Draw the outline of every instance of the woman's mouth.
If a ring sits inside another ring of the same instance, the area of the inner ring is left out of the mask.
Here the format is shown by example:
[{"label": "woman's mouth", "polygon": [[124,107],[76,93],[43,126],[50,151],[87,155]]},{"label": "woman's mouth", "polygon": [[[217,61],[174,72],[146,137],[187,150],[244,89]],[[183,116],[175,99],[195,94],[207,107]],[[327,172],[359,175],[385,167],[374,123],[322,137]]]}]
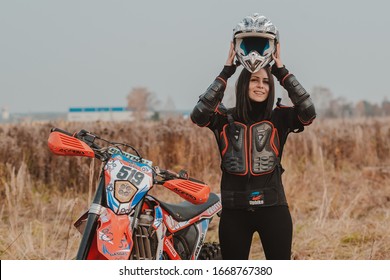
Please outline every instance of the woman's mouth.
[{"label": "woman's mouth", "polygon": [[253,92],[257,95],[264,95],[265,93],[261,91],[255,91]]}]

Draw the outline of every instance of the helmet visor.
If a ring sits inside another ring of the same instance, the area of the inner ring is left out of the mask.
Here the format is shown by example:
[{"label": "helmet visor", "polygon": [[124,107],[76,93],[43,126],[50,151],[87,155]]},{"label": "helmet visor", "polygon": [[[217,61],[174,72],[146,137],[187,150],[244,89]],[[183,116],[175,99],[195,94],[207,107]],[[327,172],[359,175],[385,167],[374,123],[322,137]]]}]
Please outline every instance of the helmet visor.
[{"label": "helmet visor", "polygon": [[273,51],[273,40],[267,39],[269,38],[255,37],[245,37],[247,38],[238,39],[237,42],[239,49],[241,49],[243,55],[248,55],[251,51],[255,51],[262,56],[265,56],[269,54]]}]

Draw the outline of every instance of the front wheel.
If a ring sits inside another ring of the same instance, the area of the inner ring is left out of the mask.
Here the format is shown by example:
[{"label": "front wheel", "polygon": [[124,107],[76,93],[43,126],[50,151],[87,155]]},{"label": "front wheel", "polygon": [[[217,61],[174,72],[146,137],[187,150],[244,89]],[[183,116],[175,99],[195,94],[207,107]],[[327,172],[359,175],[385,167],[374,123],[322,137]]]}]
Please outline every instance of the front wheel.
[{"label": "front wheel", "polygon": [[222,260],[222,258],[220,244],[219,244],[215,242],[211,243],[204,243],[199,254],[198,259],[199,260]]}]

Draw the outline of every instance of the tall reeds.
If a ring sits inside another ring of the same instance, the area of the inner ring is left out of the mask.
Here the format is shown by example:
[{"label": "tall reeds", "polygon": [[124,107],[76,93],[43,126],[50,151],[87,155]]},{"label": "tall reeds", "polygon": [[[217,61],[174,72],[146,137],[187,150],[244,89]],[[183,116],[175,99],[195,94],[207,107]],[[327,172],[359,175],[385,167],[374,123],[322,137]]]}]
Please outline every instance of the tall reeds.
[{"label": "tall reeds", "polygon": [[[101,165],[99,161],[86,158],[52,156],[47,147],[47,140],[51,127],[58,127],[73,132],[84,128],[110,140],[126,142],[139,149],[142,156],[153,161],[154,165],[177,171],[187,169],[191,176],[207,182],[214,192],[219,192],[220,168],[219,154],[212,131],[197,127],[188,120],[171,120],[155,122],[133,123],[73,123],[67,122],[18,124],[0,126],[0,197],[3,202],[0,208],[0,233],[3,237],[0,241],[0,259],[69,259],[75,255],[80,237],[71,224],[88,207],[96,185],[96,178],[100,171]],[[289,135],[282,160],[282,164],[286,171],[282,176],[294,224],[293,257],[299,259],[390,259],[390,238],[388,234],[390,223],[390,124],[388,118],[351,120],[317,120],[302,133]],[[161,188],[155,188],[152,193],[163,200],[180,201],[178,197]],[[257,237],[255,236],[250,258],[263,258]],[[213,225],[208,237],[217,240],[217,225]]]}]

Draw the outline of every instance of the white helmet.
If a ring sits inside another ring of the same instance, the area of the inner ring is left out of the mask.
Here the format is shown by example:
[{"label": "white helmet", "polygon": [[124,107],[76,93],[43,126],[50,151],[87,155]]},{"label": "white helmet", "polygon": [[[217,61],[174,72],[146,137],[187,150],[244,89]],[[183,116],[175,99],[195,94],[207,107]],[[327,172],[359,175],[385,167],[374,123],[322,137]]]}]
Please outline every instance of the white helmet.
[{"label": "white helmet", "polygon": [[246,17],[233,29],[233,41],[235,46],[236,56],[239,61],[246,69],[252,73],[256,72],[267,65],[272,61],[272,53],[275,51],[276,45],[279,39],[279,33],[277,29],[268,18],[257,13]]}]

